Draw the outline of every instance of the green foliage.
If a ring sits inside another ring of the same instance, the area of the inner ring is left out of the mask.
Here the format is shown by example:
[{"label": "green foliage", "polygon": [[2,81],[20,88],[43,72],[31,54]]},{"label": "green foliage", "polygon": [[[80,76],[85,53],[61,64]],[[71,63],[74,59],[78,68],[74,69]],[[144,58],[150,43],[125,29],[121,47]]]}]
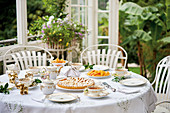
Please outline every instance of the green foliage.
[{"label": "green foliage", "polygon": [[157,42],[169,43],[170,43],[170,37],[166,37],[161,39]]},{"label": "green foliage", "polygon": [[136,4],[131,2],[128,2],[124,4],[120,7],[120,9],[118,10],[123,11],[128,14],[135,15],[141,15],[143,11],[143,8]]},{"label": "green foliage", "polygon": [[[0,3],[0,8],[1,6],[0,10],[1,14],[0,12],[0,40],[10,39],[12,38],[16,38],[17,36],[17,26],[16,17],[17,19],[16,14],[16,0],[3,0],[3,1],[1,0]],[[43,4],[42,0],[27,0],[27,9],[28,17],[27,15],[28,27],[29,27],[31,23],[35,20],[40,16],[47,15],[47,12],[45,12],[45,8],[41,7],[43,6]]]},{"label": "green foliage", "polygon": [[43,0],[44,4],[44,8],[45,7],[47,12],[49,12],[49,14],[54,16],[56,18],[61,18],[62,19],[66,17],[67,15],[67,13],[65,13],[65,8],[68,7],[67,2],[67,0]]},{"label": "green foliage", "polygon": [[[167,51],[165,52],[164,52],[161,50],[170,46],[166,45],[169,43],[168,33],[166,21],[167,20],[167,16],[164,10],[161,9],[164,9],[165,5],[159,3],[154,5],[155,6],[150,6],[142,7],[130,2],[131,3],[126,3],[121,6],[123,7],[120,7],[120,22],[119,26],[120,30],[120,35],[125,38],[123,38],[123,42],[122,45],[125,46],[130,46],[138,41],[142,42],[140,46],[141,46],[144,51],[143,53],[144,55],[144,59],[147,69],[150,73],[150,74],[154,75],[155,69],[157,63],[162,57],[167,55]],[[161,51],[161,55],[160,53]]]},{"label": "green foliage", "polygon": [[94,63],[93,65],[89,65],[89,63],[86,65],[82,65],[86,68],[84,69],[93,69]]},{"label": "green foliage", "polygon": [[39,79],[35,79],[34,82],[37,83],[41,83],[43,82]]},{"label": "green foliage", "polygon": [[0,87],[0,93],[2,93],[9,94],[8,85],[8,83],[7,83],[3,86],[2,84]]},{"label": "green foliage", "polygon": [[138,67],[129,67],[128,70],[138,74],[140,74],[140,68]]},{"label": "green foliage", "polygon": [[0,10],[1,14],[0,12],[0,40],[3,40],[13,38],[14,38],[17,34],[16,30],[17,32],[16,16],[16,1],[14,0],[10,1],[12,0],[1,0],[0,3],[0,8],[1,6]]},{"label": "green foliage", "polygon": [[166,22],[167,26],[167,29],[170,29],[170,1],[168,0],[166,0],[166,10],[167,18]]},{"label": "green foliage", "polygon": [[115,76],[113,80],[112,78],[112,81],[117,82],[118,82],[125,79],[125,77],[124,76],[118,77],[120,76]]}]

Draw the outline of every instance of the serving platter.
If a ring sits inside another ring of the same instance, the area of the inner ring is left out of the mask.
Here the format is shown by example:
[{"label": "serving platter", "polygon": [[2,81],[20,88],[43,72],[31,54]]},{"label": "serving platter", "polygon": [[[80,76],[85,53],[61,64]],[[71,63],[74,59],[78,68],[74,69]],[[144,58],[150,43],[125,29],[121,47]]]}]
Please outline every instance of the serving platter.
[{"label": "serving platter", "polygon": [[68,93],[57,93],[53,94],[49,95],[48,94],[47,99],[53,102],[70,102],[78,99],[78,96],[74,94]]},{"label": "serving platter", "polygon": [[56,84],[56,89],[67,91],[82,92],[84,89],[70,89],[62,88],[57,85]]},{"label": "serving platter", "polygon": [[104,76],[90,76],[86,74],[88,77],[97,79],[101,79],[110,78],[111,76],[112,75]]}]

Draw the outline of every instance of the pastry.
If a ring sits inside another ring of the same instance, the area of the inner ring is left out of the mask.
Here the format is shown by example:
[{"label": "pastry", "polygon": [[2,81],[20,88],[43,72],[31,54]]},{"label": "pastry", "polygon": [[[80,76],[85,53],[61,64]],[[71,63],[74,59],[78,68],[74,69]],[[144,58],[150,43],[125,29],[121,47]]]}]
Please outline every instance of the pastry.
[{"label": "pastry", "polygon": [[83,89],[89,86],[91,86],[95,84],[95,82],[91,79],[79,77],[67,77],[69,78],[65,78],[58,81],[57,85],[62,88],[69,89]]}]

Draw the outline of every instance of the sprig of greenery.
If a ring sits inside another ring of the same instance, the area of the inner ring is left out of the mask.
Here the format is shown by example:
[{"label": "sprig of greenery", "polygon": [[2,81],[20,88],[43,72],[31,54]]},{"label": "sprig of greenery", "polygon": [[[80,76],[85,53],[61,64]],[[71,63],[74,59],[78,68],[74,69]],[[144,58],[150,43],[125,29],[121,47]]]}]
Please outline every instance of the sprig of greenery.
[{"label": "sprig of greenery", "polygon": [[89,66],[89,62],[87,65],[84,65],[85,69],[89,69],[87,68],[92,69],[94,68],[92,67],[96,64],[90,65]]},{"label": "sprig of greenery", "polygon": [[38,83],[42,83],[43,82],[39,79],[35,79],[29,87],[31,87],[37,85]]},{"label": "sprig of greenery", "polygon": [[39,79],[35,79],[34,81],[36,84],[41,83],[43,82]]},{"label": "sprig of greenery", "polygon": [[4,87],[2,84],[0,87],[0,93],[9,94],[9,91],[8,86],[9,86],[7,82]]},{"label": "sprig of greenery", "polygon": [[116,82],[120,82],[118,81],[122,80],[126,78],[123,76],[121,77],[115,76],[113,80],[112,78],[112,81]]}]

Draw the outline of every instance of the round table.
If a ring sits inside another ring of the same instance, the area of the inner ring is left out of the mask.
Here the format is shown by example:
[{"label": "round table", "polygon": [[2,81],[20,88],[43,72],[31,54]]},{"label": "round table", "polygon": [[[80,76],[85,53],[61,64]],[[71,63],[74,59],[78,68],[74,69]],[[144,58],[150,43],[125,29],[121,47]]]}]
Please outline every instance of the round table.
[{"label": "round table", "polygon": [[[113,77],[102,79],[97,79],[97,81],[104,82],[104,81],[111,85],[112,87],[117,88],[125,88],[130,90],[133,89],[139,89],[140,91],[141,92],[130,94],[126,94],[118,92],[113,92],[109,89],[107,90],[111,93],[106,97],[98,99],[90,98],[86,96],[81,92],[69,92],[64,90],[58,89],[55,90],[54,93],[64,92],[65,93],[72,93],[77,95],[80,97],[80,101],[76,100],[68,103],[55,103],[48,100],[47,99],[42,103],[35,101],[31,98],[39,97],[43,97],[44,96],[39,87],[29,90],[28,95],[20,95],[20,91],[19,90],[15,88],[11,90],[9,95],[0,93],[0,113],[151,113],[155,108],[155,104],[157,100],[155,94],[151,85],[148,80],[145,85],[143,85],[134,87],[130,87],[124,86],[119,83],[115,82],[112,81]],[[8,77],[5,73],[5,75],[0,76],[0,81],[3,82],[8,82]],[[131,77],[146,79],[141,76],[137,74],[131,72]],[[83,77],[87,77],[86,74],[88,72],[81,72],[81,76]],[[115,71],[111,71],[111,73],[113,72]]]}]

